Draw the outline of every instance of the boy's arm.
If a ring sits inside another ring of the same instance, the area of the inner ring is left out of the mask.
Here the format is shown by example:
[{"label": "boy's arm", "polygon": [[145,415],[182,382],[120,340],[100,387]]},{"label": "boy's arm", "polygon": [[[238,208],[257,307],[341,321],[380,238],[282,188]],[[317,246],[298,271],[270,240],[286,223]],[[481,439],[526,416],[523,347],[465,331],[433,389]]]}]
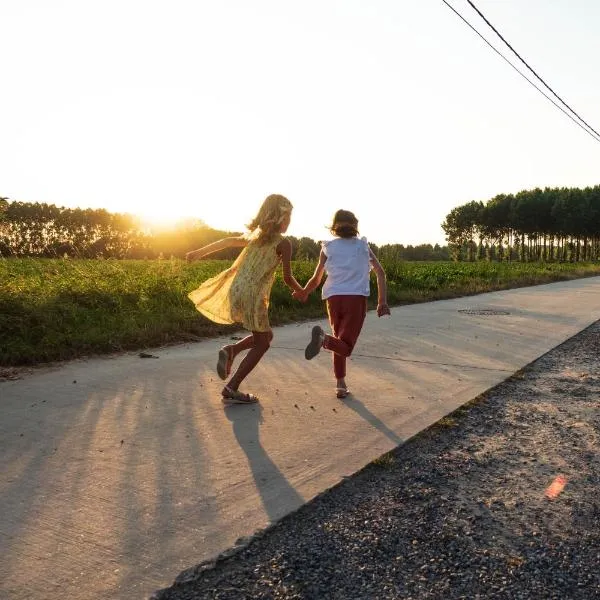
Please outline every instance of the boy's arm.
[{"label": "boy's arm", "polygon": [[325,268],[325,264],[327,257],[325,253],[321,250],[319,258],[319,261],[311,278],[306,284],[303,291],[306,296],[313,292],[320,284],[322,280]]},{"label": "boy's arm", "polygon": [[285,237],[278,245],[277,249],[282,261],[283,279],[286,285],[294,291],[292,292],[301,292],[303,288],[302,287],[293,276],[291,268],[291,259],[292,249],[290,241]]},{"label": "boy's arm", "polygon": [[208,255],[229,247],[243,247],[247,245],[248,241],[243,237],[230,237],[228,238],[224,238],[193,251],[186,253],[186,260],[189,261],[200,259]]},{"label": "boy's arm", "polygon": [[370,258],[370,262],[377,278],[378,300],[377,313],[379,317],[390,314],[390,310],[387,303],[387,285],[385,271],[372,251],[369,249]]}]

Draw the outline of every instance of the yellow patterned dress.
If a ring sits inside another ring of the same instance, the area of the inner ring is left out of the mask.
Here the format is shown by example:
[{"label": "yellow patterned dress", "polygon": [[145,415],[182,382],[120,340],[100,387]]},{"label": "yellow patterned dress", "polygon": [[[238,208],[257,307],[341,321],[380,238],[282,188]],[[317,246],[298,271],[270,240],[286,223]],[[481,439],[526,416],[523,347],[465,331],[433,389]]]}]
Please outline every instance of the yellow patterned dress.
[{"label": "yellow patterned dress", "polygon": [[248,331],[266,332],[271,330],[268,317],[269,300],[276,269],[281,259],[276,250],[277,246],[282,239],[282,235],[277,235],[274,239],[261,246],[255,240],[251,240],[229,269],[206,281],[188,295],[200,313],[216,323],[225,324],[241,323]]}]

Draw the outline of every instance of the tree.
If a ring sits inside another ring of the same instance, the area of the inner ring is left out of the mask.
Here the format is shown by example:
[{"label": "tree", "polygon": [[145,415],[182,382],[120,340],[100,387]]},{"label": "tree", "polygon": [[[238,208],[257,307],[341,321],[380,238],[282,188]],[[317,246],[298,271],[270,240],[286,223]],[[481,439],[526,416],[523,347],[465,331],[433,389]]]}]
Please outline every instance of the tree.
[{"label": "tree", "polygon": [[296,259],[301,260],[314,260],[318,258],[320,253],[320,245],[309,237],[303,237],[298,240],[298,245],[296,251]]},{"label": "tree", "polygon": [[[497,195],[485,204],[470,202],[451,210],[442,226],[446,232],[455,257],[461,259],[465,251],[471,260],[475,247],[474,236],[479,235],[478,256],[503,260],[505,242],[508,250],[507,257],[511,259],[514,249],[522,260],[598,260],[600,253],[600,185],[583,189],[575,188],[553,188],[522,190],[514,196],[503,194]],[[483,241],[492,243],[484,252]]]},{"label": "tree", "polygon": [[466,250],[467,258],[470,261],[475,260],[475,255],[476,245],[473,238],[477,235],[482,235],[481,222],[481,215],[483,208],[482,202],[473,201],[464,205],[454,208],[447,216],[441,226],[445,232],[454,258],[458,260],[462,259],[463,250]]}]

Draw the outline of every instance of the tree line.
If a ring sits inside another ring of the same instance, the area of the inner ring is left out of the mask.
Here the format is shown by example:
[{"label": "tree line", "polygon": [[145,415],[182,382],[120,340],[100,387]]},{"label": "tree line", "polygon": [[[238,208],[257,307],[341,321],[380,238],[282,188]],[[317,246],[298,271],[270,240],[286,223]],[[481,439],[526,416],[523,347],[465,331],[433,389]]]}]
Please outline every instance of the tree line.
[{"label": "tree line", "polygon": [[[183,258],[186,252],[225,237],[241,233],[212,229],[200,220],[185,219],[168,230],[153,230],[145,226],[138,217],[129,214],[111,213],[104,209],[65,208],[50,204],[13,201],[0,196],[0,257],[46,257],[140,259],[153,259],[161,257],[172,257]],[[380,257],[390,260],[449,260],[449,248],[428,244],[414,246],[398,244],[390,244],[379,247],[371,245]],[[290,236],[293,250],[293,259],[315,259],[319,257],[320,243],[310,238]],[[232,259],[239,253],[239,249],[230,248],[215,254],[215,258]]]},{"label": "tree line", "polygon": [[0,256],[26,257],[115,258],[119,259],[126,258],[138,259],[176,256],[183,257],[188,250],[232,234],[212,229],[199,220],[186,220],[169,229],[155,231],[144,225],[138,217],[128,214],[112,213],[104,209],[88,209],[59,207],[52,204],[11,201],[3,197],[0,201]]},{"label": "tree line", "polygon": [[452,259],[473,261],[480,259],[492,260],[549,261],[596,261],[600,259],[600,186],[583,188],[552,188],[525,190],[515,194],[499,194],[485,203],[472,201],[453,209],[445,218],[442,227],[446,234]]}]

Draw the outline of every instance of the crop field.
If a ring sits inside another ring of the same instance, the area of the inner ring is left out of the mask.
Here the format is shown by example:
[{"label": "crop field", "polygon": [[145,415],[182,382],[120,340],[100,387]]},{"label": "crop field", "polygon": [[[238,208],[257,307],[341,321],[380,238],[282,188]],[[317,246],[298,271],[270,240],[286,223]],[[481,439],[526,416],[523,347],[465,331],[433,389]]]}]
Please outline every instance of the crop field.
[{"label": "crop field", "polygon": [[[57,259],[0,259],[0,365],[22,365],[125,350],[134,350],[233,332],[236,327],[213,324],[198,313],[187,297],[187,293],[231,264],[227,261],[202,261],[189,264],[181,260],[79,260]],[[488,291],[539,284],[600,274],[600,263],[510,263],[394,262],[384,264],[388,279],[388,298],[391,306],[474,294]],[[293,300],[278,272],[271,297],[270,316],[273,325],[321,317],[327,314],[317,290],[305,305]],[[299,283],[305,283],[311,276],[316,263],[296,260],[292,266]],[[370,303],[372,308],[376,301],[376,283],[373,277]]]}]

